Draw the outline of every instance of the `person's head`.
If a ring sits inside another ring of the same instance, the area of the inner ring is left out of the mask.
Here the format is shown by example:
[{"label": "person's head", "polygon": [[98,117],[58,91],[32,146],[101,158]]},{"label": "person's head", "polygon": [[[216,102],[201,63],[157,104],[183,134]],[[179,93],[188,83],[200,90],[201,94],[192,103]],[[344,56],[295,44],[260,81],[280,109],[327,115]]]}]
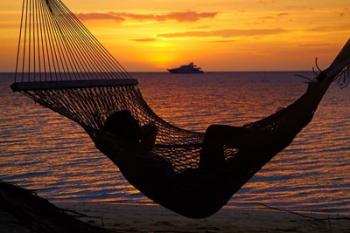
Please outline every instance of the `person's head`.
[{"label": "person's head", "polygon": [[141,132],[140,130],[141,130],[140,126],[137,120],[131,115],[130,111],[124,110],[122,111],[115,112],[110,115],[105,122],[104,126],[104,130],[119,136],[125,139],[125,140],[129,140],[135,142],[139,141]]}]

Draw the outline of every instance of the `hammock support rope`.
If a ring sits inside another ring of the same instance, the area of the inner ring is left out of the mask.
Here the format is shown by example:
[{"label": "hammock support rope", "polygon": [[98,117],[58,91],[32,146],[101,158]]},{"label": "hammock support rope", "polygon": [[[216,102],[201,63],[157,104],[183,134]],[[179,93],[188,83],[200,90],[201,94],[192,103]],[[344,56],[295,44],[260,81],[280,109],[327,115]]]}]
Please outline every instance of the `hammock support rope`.
[{"label": "hammock support rope", "polygon": [[[108,116],[115,111],[128,110],[143,125],[153,122],[158,128],[156,143],[151,152],[168,159],[179,177],[198,168],[204,134],[181,129],[168,123],[155,114],[144,100],[135,80],[64,4],[61,0],[23,0],[20,33],[18,46],[15,81],[11,86],[13,91],[20,92],[42,105],[74,121],[83,127],[94,141]],[[181,183],[179,180],[167,186],[149,189],[149,184],[140,182],[130,174],[127,167],[119,166],[125,177],[139,190],[156,202],[182,215],[194,218],[204,218],[216,212],[258,171],[279,152],[291,143],[294,138],[311,120],[321,99],[331,83],[336,79],[342,82],[349,76],[350,52],[350,43],[348,42],[329,68],[319,74],[309,86],[305,94],[289,106],[261,120],[241,127],[252,133],[241,137],[244,142],[241,146],[232,147],[226,146],[224,152],[228,168],[214,174],[200,174],[190,185]]]}]

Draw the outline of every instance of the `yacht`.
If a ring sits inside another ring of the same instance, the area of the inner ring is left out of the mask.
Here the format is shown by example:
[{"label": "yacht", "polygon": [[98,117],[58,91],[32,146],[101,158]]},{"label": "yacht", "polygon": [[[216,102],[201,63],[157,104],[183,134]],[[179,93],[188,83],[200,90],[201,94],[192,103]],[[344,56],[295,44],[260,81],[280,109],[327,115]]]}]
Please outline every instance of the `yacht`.
[{"label": "yacht", "polygon": [[201,68],[195,65],[194,64],[192,61],[191,63],[187,65],[183,65],[177,68],[172,68],[167,70],[171,73],[181,73],[179,74],[184,73],[204,73]]}]

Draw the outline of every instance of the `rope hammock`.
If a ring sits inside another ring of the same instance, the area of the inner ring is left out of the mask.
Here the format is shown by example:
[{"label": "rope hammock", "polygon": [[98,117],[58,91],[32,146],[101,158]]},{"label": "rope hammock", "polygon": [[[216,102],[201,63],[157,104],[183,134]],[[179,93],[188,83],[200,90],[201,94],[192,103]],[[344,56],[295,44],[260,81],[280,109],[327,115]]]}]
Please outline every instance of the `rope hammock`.
[{"label": "rope hammock", "polygon": [[[182,215],[194,218],[201,218],[209,216],[217,211],[256,173],[279,152],[289,145],[297,134],[310,122],[319,103],[329,86],[335,80],[345,84],[349,75],[350,53],[350,42],[348,42],[329,68],[321,72],[310,82],[304,95],[287,107],[261,120],[242,126],[248,133],[241,135],[241,144],[233,146],[224,146],[225,168],[217,172],[197,172],[204,134],[181,129],[168,123],[155,114],[144,100],[138,86],[137,80],[133,79],[118,62],[65,5],[61,0],[23,0],[20,32],[18,46],[15,80],[11,87],[13,91],[20,92],[42,105],[74,121],[84,128],[94,142],[109,115],[117,111],[127,110],[143,125],[151,122],[157,126],[158,132],[152,153],[158,155],[171,162],[178,178],[162,184],[155,179],[147,178],[147,174],[139,175],[132,174],[130,170],[141,168],[141,165],[130,164],[126,165],[119,164],[117,157],[129,153],[120,147],[120,153],[113,157],[107,154],[119,167],[126,179],[152,200]],[[193,173],[189,180],[189,173]]]}]

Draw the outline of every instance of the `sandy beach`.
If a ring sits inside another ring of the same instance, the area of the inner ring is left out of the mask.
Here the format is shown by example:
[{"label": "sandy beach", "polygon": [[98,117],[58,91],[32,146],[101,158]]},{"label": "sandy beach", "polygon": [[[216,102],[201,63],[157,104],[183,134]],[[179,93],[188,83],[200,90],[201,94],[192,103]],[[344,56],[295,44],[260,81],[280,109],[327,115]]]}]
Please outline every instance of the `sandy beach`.
[{"label": "sandy beach", "polygon": [[60,202],[54,205],[34,192],[0,181],[0,233],[25,233],[29,232],[44,233],[103,233],[107,232],[122,233],[144,233],[159,232],[220,233],[271,233],[284,232],[333,233],[350,233],[350,216],[345,216],[306,212],[293,212],[286,209],[273,208],[265,205],[260,208],[233,208],[225,207],[211,217],[203,219],[191,219],[179,215],[158,205],[133,205],[120,203],[68,202]]},{"label": "sandy beach", "polygon": [[323,214],[302,213],[303,216],[277,210],[263,209],[248,209],[224,208],[216,214],[209,218],[198,220],[191,219],[180,216],[168,210],[156,205],[142,206],[138,206],[118,204],[67,203],[58,205],[64,208],[72,209],[88,216],[80,219],[91,224],[112,230],[112,232],[196,232],[203,232],[244,233],[271,232],[275,233],[280,232],[317,232],[319,233],[324,232],[341,233],[350,232],[350,218],[345,218],[338,216],[331,216]]}]

